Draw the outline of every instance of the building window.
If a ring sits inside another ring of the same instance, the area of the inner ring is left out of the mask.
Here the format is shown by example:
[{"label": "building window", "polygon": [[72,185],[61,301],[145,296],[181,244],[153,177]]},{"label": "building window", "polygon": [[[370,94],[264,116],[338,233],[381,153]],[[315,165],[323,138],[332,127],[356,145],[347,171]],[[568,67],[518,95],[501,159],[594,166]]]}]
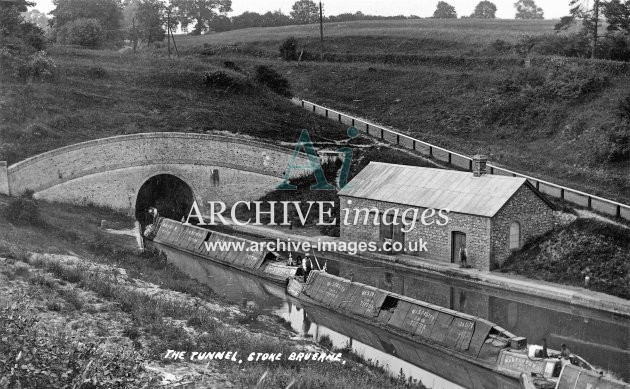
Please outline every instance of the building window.
[{"label": "building window", "polygon": [[397,225],[392,224],[394,220],[391,215],[386,215],[386,225],[381,218],[379,235],[381,243],[388,241],[390,242],[390,249],[393,242],[397,242],[404,243],[404,232],[401,231],[401,220],[397,220]]},{"label": "building window", "polygon": [[510,227],[510,232],[509,247],[511,250],[515,250],[520,248],[521,236],[520,228],[520,224],[517,222],[513,222]]}]

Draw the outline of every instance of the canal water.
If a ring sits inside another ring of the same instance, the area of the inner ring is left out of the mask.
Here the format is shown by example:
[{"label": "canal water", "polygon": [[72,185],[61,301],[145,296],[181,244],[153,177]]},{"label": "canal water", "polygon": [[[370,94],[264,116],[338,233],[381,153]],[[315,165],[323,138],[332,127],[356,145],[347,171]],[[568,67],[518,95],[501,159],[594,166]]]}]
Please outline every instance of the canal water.
[{"label": "canal water", "polygon": [[[529,342],[541,344],[544,336],[552,348],[559,349],[563,342],[574,352],[600,368],[626,381],[630,380],[630,319],[601,311],[569,306],[547,300],[511,292],[501,291],[446,277],[403,271],[394,267],[350,260],[339,261],[327,260],[327,272],[334,274],[490,320],[517,335],[527,337]],[[228,267],[160,245],[156,245],[167,254],[168,260],[192,277],[208,285],[218,294],[231,301],[251,305],[283,318],[303,337],[318,340],[327,336],[337,348],[347,347],[384,367],[394,376],[401,374],[420,380],[428,388],[518,389],[518,382],[472,364],[373,327],[320,307],[306,306],[286,294],[283,287]]]}]

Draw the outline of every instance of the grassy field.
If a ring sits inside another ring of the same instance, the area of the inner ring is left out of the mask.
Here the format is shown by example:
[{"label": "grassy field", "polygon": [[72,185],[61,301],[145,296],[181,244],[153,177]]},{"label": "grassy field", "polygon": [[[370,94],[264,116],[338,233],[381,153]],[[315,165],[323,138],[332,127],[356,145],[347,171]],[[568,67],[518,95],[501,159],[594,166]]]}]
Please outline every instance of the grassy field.
[{"label": "grassy field", "polygon": [[553,21],[409,20],[405,21],[379,21],[326,24],[326,61],[285,62],[279,59],[278,49],[281,39],[296,35],[311,60],[319,57],[316,26],[298,26],[241,30],[195,37],[181,37],[178,42],[181,50],[189,55],[198,55],[217,65],[229,59],[246,69],[263,63],[280,70],[291,82],[297,96],[399,129],[418,138],[470,155],[479,152],[488,154],[492,162],[560,184],[630,203],[630,164],[626,162],[608,163],[608,157],[611,151],[620,102],[629,95],[630,78],[605,62],[565,60],[533,56],[531,68],[524,68],[523,59],[515,50],[505,50],[493,43],[499,39],[515,44],[523,35],[553,34]]},{"label": "grassy field", "polygon": [[[464,47],[473,45],[482,46],[495,39],[501,39],[514,42],[524,35],[530,34],[535,35],[551,30],[557,21],[551,20],[518,21],[514,20],[485,20],[463,19],[452,20],[444,19],[409,19],[411,20],[373,21],[362,21],[324,24],[326,38],[370,37],[400,37],[416,40],[436,40],[448,42],[456,42]],[[189,36],[177,36],[177,47],[185,50],[201,43],[232,45],[243,43],[280,41],[289,36],[313,40],[318,44],[319,40],[319,24],[308,25],[262,28],[251,28],[231,31],[197,37]],[[369,48],[360,46],[354,48],[360,50]]]}]

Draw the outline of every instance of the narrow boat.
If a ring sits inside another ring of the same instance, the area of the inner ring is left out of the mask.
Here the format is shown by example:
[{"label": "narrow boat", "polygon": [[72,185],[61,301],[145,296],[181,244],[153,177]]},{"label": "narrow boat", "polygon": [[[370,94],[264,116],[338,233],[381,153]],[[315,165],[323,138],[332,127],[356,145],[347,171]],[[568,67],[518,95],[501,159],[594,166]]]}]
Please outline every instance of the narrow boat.
[{"label": "narrow boat", "polygon": [[287,293],[305,303],[322,306],[332,310],[341,312],[359,321],[382,328],[418,343],[424,344],[448,354],[481,366],[511,378],[519,379],[522,373],[533,375],[556,384],[564,363],[574,363],[587,370],[593,370],[592,366],[578,356],[572,355],[567,359],[561,358],[560,353],[550,349],[546,358],[540,357],[540,346],[527,344],[527,339],[518,337],[497,325],[484,319],[434,305],[398,294],[332,275],[322,271],[311,271],[306,282],[297,277],[291,278],[287,286]]},{"label": "narrow boat", "polygon": [[529,376],[524,373],[521,376],[520,383],[521,389],[545,389],[549,388],[556,389],[630,389],[630,384],[607,377],[600,373],[571,364],[566,364],[562,369],[559,377],[552,387],[539,378]]},{"label": "narrow boat", "polygon": [[290,266],[282,259],[278,253],[269,251],[252,249],[257,242],[242,238],[204,229],[200,227],[189,225],[166,218],[159,217],[145,229],[144,237],[154,242],[249,273],[279,284],[286,285],[288,279],[297,274],[298,266]]}]

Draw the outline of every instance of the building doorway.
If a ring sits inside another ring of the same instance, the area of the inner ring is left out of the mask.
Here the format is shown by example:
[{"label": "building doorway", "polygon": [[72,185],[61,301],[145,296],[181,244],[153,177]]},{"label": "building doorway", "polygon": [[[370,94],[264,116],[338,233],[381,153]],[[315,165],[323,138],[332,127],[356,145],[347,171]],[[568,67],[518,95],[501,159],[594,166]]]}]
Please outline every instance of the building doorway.
[{"label": "building doorway", "polygon": [[455,263],[460,261],[459,254],[461,248],[466,246],[466,234],[462,232],[454,231],[452,234],[452,244],[451,259],[451,263]]}]

